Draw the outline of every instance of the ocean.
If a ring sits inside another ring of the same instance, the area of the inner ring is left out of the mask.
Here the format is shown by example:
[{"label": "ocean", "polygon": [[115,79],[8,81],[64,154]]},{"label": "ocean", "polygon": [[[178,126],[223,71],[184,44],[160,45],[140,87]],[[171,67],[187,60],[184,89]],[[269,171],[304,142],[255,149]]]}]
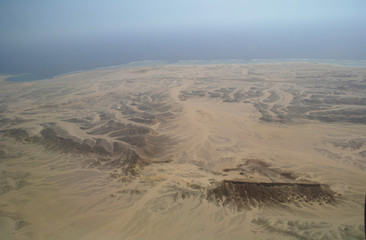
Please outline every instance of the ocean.
[{"label": "ocean", "polygon": [[[82,39],[75,41],[70,41],[61,39],[57,41],[47,41],[35,43],[9,44],[0,47],[1,54],[0,59],[0,74],[11,74],[7,81],[30,81],[46,79],[51,79],[56,76],[78,71],[82,71],[105,67],[125,65],[128,67],[135,66],[137,61],[140,65],[161,64],[186,64],[191,63],[198,64],[221,63],[249,63],[290,61],[308,61],[366,67],[365,61],[361,60],[364,53],[360,51],[359,55],[349,52],[347,48],[339,48],[336,52],[322,43],[318,43],[314,40],[306,42],[297,42],[296,48],[292,46],[295,40],[291,40],[283,38],[267,39],[265,35],[249,37],[239,34],[187,34],[172,34],[164,36],[154,36],[150,35],[133,37],[105,37]],[[342,59],[357,59],[355,60],[344,60]]]}]

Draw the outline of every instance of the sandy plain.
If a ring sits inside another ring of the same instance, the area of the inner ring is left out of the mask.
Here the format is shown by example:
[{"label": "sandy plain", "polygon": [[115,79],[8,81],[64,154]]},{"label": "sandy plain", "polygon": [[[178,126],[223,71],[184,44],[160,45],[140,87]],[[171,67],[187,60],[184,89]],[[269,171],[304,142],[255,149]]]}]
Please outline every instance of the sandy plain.
[{"label": "sandy plain", "polygon": [[0,86],[0,239],[364,239],[363,208],[366,186],[366,69],[297,62],[242,65],[227,64],[180,66],[175,65],[104,69],[66,75],[50,80],[31,82],[7,82],[1,79]]}]

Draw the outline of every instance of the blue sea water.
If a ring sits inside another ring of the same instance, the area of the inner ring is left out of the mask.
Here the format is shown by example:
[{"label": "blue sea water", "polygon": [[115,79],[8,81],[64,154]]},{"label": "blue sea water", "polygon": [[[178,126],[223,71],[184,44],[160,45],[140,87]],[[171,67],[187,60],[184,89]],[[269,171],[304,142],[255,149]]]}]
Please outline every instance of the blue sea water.
[{"label": "blue sea water", "polygon": [[[318,42],[317,37],[309,38],[305,41],[299,41],[299,36],[295,39],[283,37],[270,38],[266,35],[254,34],[253,36],[236,33],[227,33],[223,34],[217,33],[208,34],[190,33],[177,33],[164,36],[154,36],[150,35],[130,37],[104,37],[93,39],[81,39],[77,41],[69,41],[63,40],[47,42],[15,44],[10,43],[5,46],[0,46],[0,73],[13,75],[7,81],[30,81],[46,79],[51,79],[56,76],[72,72],[119,65],[126,65],[125,67],[134,67],[138,61],[139,65],[162,64],[187,64],[192,63],[197,64],[220,63],[249,63],[290,61],[309,61],[334,64],[366,67],[366,62],[361,60],[366,54],[366,50],[360,44],[340,47],[331,43]],[[342,60],[343,59],[355,59],[360,61]],[[334,59],[332,60],[318,60],[320,59]],[[161,61],[148,61],[157,59]],[[128,63],[135,62],[133,65]]]}]

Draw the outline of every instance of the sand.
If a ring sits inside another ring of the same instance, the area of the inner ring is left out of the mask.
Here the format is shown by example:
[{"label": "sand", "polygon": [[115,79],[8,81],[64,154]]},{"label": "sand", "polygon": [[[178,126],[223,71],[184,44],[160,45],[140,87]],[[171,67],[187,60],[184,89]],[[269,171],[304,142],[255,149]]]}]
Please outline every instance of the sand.
[{"label": "sand", "polygon": [[366,69],[298,62],[294,63],[187,65],[175,65],[103,69],[64,75],[54,79],[34,82],[0,82],[0,239],[364,239],[363,204],[366,187],[366,81]]}]

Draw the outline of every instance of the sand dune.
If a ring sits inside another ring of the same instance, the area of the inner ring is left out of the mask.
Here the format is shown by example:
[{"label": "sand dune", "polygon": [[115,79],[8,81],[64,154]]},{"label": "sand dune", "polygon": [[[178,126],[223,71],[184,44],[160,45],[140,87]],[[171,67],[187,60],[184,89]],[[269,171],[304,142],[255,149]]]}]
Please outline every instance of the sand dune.
[{"label": "sand dune", "polygon": [[366,73],[366,69],[297,62],[250,65],[171,65],[117,69],[103,69],[66,75],[52,80],[22,83],[0,81],[0,239],[363,239],[363,206],[366,178],[366,121]]}]

